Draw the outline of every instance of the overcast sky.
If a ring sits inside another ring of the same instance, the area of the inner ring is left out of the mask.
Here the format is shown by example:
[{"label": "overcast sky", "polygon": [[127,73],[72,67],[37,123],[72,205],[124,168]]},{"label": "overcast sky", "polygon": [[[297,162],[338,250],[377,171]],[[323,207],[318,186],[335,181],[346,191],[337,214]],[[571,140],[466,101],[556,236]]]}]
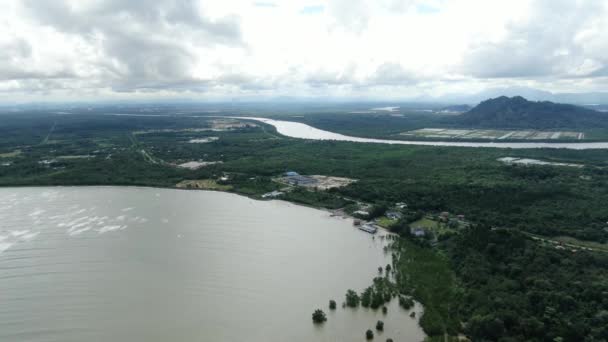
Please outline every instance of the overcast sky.
[{"label": "overcast sky", "polygon": [[470,93],[494,87],[525,86],[551,91],[579,92],[608,90],[608,0],[368,0],[311,1],[307,0],[155,0],[0,0],[0,102],[52,100],[135,99],[171,98],[215,99],[287,96],[404,99],[453,93]]}]

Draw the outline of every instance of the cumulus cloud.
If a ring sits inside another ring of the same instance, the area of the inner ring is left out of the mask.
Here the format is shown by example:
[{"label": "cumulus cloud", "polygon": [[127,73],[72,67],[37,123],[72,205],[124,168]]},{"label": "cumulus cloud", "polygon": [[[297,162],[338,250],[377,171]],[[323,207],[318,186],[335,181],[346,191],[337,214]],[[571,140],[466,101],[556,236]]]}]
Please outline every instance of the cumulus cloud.
[{"label": "cumulus cloud", "polygon": [[177,86],[195,82],[191,72],[197,61],[195,48],[205,48],[217,45],[241,45],[240,29],[236,17],[229,17],[212,20],[205,17],[195,1],[121,1],[117,0],[73,2],[65,1],[46,1],[28,0],[23,3],[26,11],[34,22],[40,25],[50,27],[62,34],[75,37],[96,50],[98,56],[94,62],[101,79],[107,81],[109,85],[119,91],[127,91],[132,89],[161,87],[164,83],[168,86]]},{"label": "cumulus cloud", "polygon": [[539,0],[531,3],[528,16],[525,20],[512,22],[507,27],[507,33],[504,38],[497,42],[479,42],[465,55],[463,69],[465,73],[482,78],[527,78],[550,77],[556,78],[589,76],[605,67],[608,62],[606,53],[600,53],[600,49],[608,48],[608,27],[605,19],[608,15],[608,9],[605,1]]},{"label": "cumulus cloud", "polygon": [[248,0],[216,1],[188,0],[5,0],[0,3],[0,100],[9,98],[66,99],[137,96],[146,93],[149,97],[194,96],[236,97],[242,94],[272,96],[276,95],[379,96],[403,97],[452,91],[477,91],[485,85],[532,85],[549,90],[599,90],[608,84],[608,1],[552,0],[512,0],[508,2],[490,2],[482,0],[304,0],[296,2],[289,0],[256,1]]},{"label": "cumulus cloud", "polygon": [[376,85],[404,85],[414,83],[416,82],[418,78],[413,72],[405,70],[399,63],[389,62],[384,63],[378,67],[373,75],[368,79],[369,83]]}]

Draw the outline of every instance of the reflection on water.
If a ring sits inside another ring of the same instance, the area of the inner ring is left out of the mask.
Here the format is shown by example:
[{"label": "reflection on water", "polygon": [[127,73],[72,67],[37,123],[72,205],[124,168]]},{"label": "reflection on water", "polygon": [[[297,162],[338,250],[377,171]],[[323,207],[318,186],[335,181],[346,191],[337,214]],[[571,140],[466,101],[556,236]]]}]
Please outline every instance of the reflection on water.
[{"label": "reflection on water", "polygon": [[[388,264],[389,258],[383,251],[385,240],[354,229],[350,220],[329,217],[329,213],[278,201],[261,202],[227,193],[126,187],[62,187],[58,188],[0,188],[0,341],[344,341],[363,340],[364,332],[380,318],[385,322],[385,331],[380,337],[382,341],[389,337],[399,341],[420,341],[425,337],[415,321],[395,303],[390,304],[388,316],[367,309],[349,310],[339,306],[348,287],[360,291],[370,284],[378,266]],[[315,308],[321,308],[328,314],[329,322],[317,328],[312,324],[311,315]],[[333,313],[327,309],[328,299],[337,299],[339,308]],[[418,317],[422,309],[417,305]]]}]

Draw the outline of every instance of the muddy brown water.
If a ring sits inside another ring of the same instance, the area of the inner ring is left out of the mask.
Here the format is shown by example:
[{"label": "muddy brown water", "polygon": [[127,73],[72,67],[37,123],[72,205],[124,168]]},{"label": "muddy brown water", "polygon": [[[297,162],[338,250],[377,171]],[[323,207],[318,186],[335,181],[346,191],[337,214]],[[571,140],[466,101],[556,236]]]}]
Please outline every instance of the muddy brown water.
[{"label": "muddy brown water", "polygon": [[[340,305],[348,288],[360,291],[369,285],[379,266],[390,262],[390,257],[384,253],[385,240],[354,229],[351,220],[333,217],[327,212],[278,201],[258,201],[228,193],[129,187],[28,187],[30,188],[0,188],[0,341],[280,341],[364,341],[364,334],[379,318],[385,322],[385,332],[376,337],[383,341],[390,337],[397,341],[422,341],[424,336],[416,321],[393,301],[387,316],[369,309],[342,309]],[[320,326],[312,325],[311,315],[315,308],[322,308],[328,315],[329,321]],[[331,313],[327,308],[329,299],[337,299],[339,308]],[[418,317],[423,308],[416,306]]]}]

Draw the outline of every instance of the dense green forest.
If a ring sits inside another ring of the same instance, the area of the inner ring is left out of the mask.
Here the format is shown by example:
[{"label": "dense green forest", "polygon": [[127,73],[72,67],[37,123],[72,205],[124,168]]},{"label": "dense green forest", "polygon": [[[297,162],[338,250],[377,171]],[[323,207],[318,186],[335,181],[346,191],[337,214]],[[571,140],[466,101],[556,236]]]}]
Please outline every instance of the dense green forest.
[{"label": "dense green forest", "polygon": [[608,341],[608,253],[583,253],[544,247],[532,241],[517,231],[476,227],[447,242],[448,253],[455,272],[460,280],[463,291],[458,302],[459,317],[466,318],[465,332],[475,341]]},{"label": "dense green forest", "polygon": [[[184,180],[218,179],[229,175],[223,183],[232,191],[256,197],[282,187],[272,179],[290,169],[306,175],[317,174],[352,178],[358,181],[346,187],[327,191],[296,190],[285,195],[284,199],[309,205],[330,208],[349,206],[358,201],[383,206],[404,201],[412,211],[433,213],[444,211],[465,215],[476,228],[446,237],[434,249],[425,241],[403,242],[395,268],[400,273],[400,285],[429,308],[429,314],[421,323],[429,335],[456,334],[462,330],[475,341],[584,341],[606,341],[608,277],[607,255],[600,252],[560,250],[531,239],[529,234],[547,237],[570,236],[586,242],[604,243],[608,241],[608,150],[524,150],[381,145],[326,141],[306,141],[280,136],[271,126],[261,125],[224,129],[213,128],[216,117],[197,117],[205,114],[154,116],[117,116],[96,112],[79,115],[63,115],[44,112],[3,114],[0,123],[0,185],[145,185],[171,187]],[[506,165],[496,159],[507,156],[582,164],[583,168]],[[206,161],[221,162],[194,170],[176,166],[187,161]],[[340,125],[340,116],[320,113],[309,120],[327,120],[326,124]],[[370,117],[354,117],[353,122],[345,122],[343,129],[360,124]],[[208,137],[218,138],[205,143],[193,143],[189,141]],[[423,125],[412,120],[410,126]],[[386,120],[377,125],[388,125]]]},{"label": "dense green forest", "polygon": [[[464,214],[475,222],[498,227],[511,227],[547,236],[568,235],[581,239],[605,242],[608,237],[605,227],[608,218],[608,177],[608,150],[525,150],[399,146],[323,141],[307,141],[282,137],[268,126],[222,131],[191,131],[190,128],[209,129],[209,119],[199,118],[94,116],[56,116],[31,119],[37,123],[32,126],[24,119],[13,122],[4,119],[0,125],[2,154],[20,151],[18,155],[1,159],[5,166],[0,167],[0,185],[64,184],[125,184],[173,186],[181,180],[217,177],[224,172],[232,173],[235,191],[258,194],[278,187],[270,179],[289,169],[305,174],[320,174],[353,178],[359,181],[347,187],[321,195],[312,195],[306,192],[290,195],[308,205],[323,200],[331,208],[345,203],[330,196],[348,197],[372,203],[405,201],[411,208],[429,211],[447,211]],[[496,160],[504,156],[534,158],[543,160],[584,164],[584,168],[506,165]],[[175,165],[192,160],[219,161],[223,163],[194,170],[179,168]],[[218,140],[203,144],[187,143],[190,139],[214,135]],[[144,135],[133,133],[148,130]]]}]

